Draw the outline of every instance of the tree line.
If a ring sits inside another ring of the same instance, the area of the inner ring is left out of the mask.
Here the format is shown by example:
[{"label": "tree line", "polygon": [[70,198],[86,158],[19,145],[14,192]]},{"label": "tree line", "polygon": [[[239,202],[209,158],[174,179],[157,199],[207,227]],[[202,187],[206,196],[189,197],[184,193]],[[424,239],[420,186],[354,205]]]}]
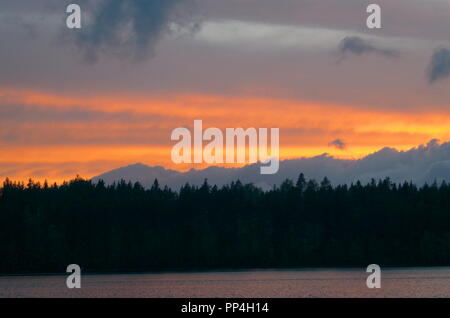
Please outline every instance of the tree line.
[{"label": "tree line", "polygon": [[445,183],[417,186],[411,183],[395,184],[388,179],[362,184],[332,186],[327,177],[319,183],[300,175],[296,182],[288,180],[269,191],[263,191],[255,186],[237,181],[223,187],[211,186],[206,180],[202,186],[185,185],[178,191],[160,187],[157,180],[149,190],[139,184],[122,181],[111,185],[77,178],[59,185],[42,184],[31,180],[27,184],[6,180],[0,190],[0,274],[63,272],[68,264],[78,264],[87,272],[175,270],[225,268],[264,268],[328,266],[365,266],[374,263],[384,266],[450,265],[450,185]]}]

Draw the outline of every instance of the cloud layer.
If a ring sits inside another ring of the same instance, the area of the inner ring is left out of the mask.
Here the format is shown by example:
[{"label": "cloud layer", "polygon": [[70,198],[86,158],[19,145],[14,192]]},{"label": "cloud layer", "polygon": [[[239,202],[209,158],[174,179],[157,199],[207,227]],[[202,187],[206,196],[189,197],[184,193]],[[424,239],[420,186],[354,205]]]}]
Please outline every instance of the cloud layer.
[{"label": "cloud layer", "polygon": [[163,185],[167,185],[177,190],[186,183],[201,185],[206,178],[210,184],[223,185],[238,180],[247,183],[252,183],[266,190],[270,189],[274,185],[279,185],[286,179],[295,180],[301,172],[307,177],[319,181],[328,176],[333,184],[348,184],[360,181],[367,184],[372,179],[378,180],[388,177],[396,183],[407,182],[412,182],[419,185],[428,184],[435,182],[439,183],[443,181],[450,182],[450,143],[439,144],[435,139],[426,144],[406,151],[398,151],[392,148],[385,148],[377,152],[358,160],[341,160],[325,155],[306,159],[286,160],[281,162],[279,172],[275,175],[260,175],[258,164],[232,169],[227,168],[211,167],[204,170],[191,170],[185,173],[165,169],[161,167],[150,167],[142,164],[138,164],[118,169],[93,178],[94,182],[101,179],[108,183],[112,183],[121,179],[134,182],[138,181],[148,187],[152,185],[155,178]]}]

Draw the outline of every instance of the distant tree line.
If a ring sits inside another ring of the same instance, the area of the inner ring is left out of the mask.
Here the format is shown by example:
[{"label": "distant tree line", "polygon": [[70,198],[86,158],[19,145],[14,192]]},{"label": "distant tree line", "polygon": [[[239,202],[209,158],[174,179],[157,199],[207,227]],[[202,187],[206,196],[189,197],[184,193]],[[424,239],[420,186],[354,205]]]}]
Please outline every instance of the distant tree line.
[{"label": "distant tree line", "polygon": [[74,263],[89,271],[135,271],[234,268],[263,268],[317,266],[364,266],[374,263],[384,266],[450,265],[450,186],[445,183],[418,187],[411,183],[395,184],[388,179],[362,184],[332,186],[326,177],[321,183],[300,176],[295,183],[289,180],[269,191],[263,191],[250,184],[245,185],[238,181],[222,187],[211,186],[206,182],[201,186],[185,185],[177,192],[159,186],[157,180],[149,190],[137,183],[133,184],[122,181],[109,187],[102,181],[95,183],[78,178],[61,185],[40,184],[31,180],[26,184],[6,180],[0,190],[0,273],[29,273],[64,272],[67,265]]}]

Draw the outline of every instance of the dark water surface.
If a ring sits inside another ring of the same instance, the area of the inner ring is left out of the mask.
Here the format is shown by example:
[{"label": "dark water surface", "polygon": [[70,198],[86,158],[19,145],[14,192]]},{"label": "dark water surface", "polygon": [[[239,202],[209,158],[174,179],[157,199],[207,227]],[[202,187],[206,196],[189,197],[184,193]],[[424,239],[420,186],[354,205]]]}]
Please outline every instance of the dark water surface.
[{"label": "dark water surface", "polygon": [[138,274],[86,275],[82,275],[82,288],[69,290],[66,286],[66,276],[24,276],[0,277],[0,297],[183,297],[262,297],[266,298],[291,297],[450,297],[450,267],[440,267],[436,268],[398,268],[382,269],[382,289],[367,289],[366,280],[369,274],[363,269],[312,269],[290,270],[266,270],[215,272]]}]

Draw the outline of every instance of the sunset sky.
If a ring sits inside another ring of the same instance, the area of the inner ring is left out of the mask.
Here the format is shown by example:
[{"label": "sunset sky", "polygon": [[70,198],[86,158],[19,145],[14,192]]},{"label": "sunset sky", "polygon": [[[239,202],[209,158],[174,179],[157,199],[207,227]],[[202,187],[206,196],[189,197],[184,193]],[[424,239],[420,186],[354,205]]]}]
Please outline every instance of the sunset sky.
[{"label": "sunset sky", "polygon": [[[137,0],[67,1],[55,0],[25,1],[1,0],[0,7],[0,179],[7,177],[24,180],[30,177],[41,180],[60,181],[78,175],[89,178],[114,168],[139,162],[179,170],[205,167],[201,165],[178,166],[171,162],[170,151],[174,143],[170,139],[171,131],[178,127],[192,127],[194,119],[202,119],[204,127],[280,128],[280,159],[315,156],[325,153],[341,158],[357,159],[387,146],[404,151],[433,139],[450,141],[450,0],[276,0]],[[83,25],[82,30],[69,30],[66,26],[66,5],[77,2],[82,7]],[[382,30],[369,30],[366,26],[366,5],[376,2],[382,7]]]}]

